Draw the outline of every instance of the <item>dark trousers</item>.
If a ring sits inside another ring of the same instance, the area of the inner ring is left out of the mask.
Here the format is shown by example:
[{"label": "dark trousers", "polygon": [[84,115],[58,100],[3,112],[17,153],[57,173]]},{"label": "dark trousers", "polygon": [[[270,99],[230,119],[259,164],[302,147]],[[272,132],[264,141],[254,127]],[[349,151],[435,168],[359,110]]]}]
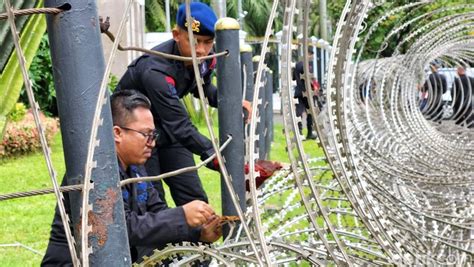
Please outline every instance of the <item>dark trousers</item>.
[{"label": "dark trousers", "polygon": [[[309,104],[306,97],[298,97],[298,105],[297,103],[295,107],[296,109],[296,116],[301,117],[304,112],[309,109]],[[307,112],[306,120],[307,130],[308,128],[308,133],[309,135],[312,131],[313,127],[313,123],[312,116],[310,112]],[[300,133],[301,134],[302,134],[303,126],[301,122],[299,122],[298,125]]]},{"label": "dark trousers", "polygon": [[[56,205],[55,213],[52,225],[51,234],[47,249],[40,266],[44,267],[67,266],[73,266],[72,261],[71,254],[70,254],[66,236],[59,212],[58,206]],[[70,201],[68,199],[64,201]]]},{"label": "dark trousers", "polygon": [[[145,164],[148,174],[153,176],[165,173],[186,167],[195,166],[195,162],[192,153],[180,144],[176,143],[171,145],[162,146],[155,148],[150,158]],[[168,186],[169,186],[171,194],[176,206],[181,206],[194,200],[200,200],[208,202],[207,196],[203,188],[199,177],[197,171],[193,171],[180,174],[176,176],[163,179]],[[163,188],[162,181],[154,182],[154,187],[158,190],[161,199],[165,200],[165,193]]]}]

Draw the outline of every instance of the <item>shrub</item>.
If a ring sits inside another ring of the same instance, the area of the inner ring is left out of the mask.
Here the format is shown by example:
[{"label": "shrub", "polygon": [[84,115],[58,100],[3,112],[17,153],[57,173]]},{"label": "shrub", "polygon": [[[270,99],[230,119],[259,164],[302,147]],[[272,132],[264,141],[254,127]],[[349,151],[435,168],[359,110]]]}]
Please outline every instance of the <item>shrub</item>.
[{"label": "shrub", "polygon": [[10,112],[8,116],[9,121],[16,122],[23,120],[26,114],[26,107],[23,103],[19,102],[20,103],[16,103],[12,110]]},{"label": "shrub", "polygon": [[[41,110],[48,116],[57,116],[58,114],[56,103],[56,95],[52,71],[52,65],[50,53],[49,39],[46,33],[42,38],[40,45],[29,69],[29,76],[32,83],[32,89],[34,93],[36,102],[37,102]],[[20,101],[24,103],[28,107],[30,107],[26,90],[23,89],[20,96]]]},{"label": "shrub", "polygon": [[[28,111],[24,119],[18,122],[9,123],[6,129],[3,140],[0,144],[0,158],[9,157],[32,152],[41,148],[41,144],[38,131],[35,124],[33,115],[31,111]],[[47,140],[49,142],[51,141],[53,136],[59,131],[59,124],[58,119],[48,118],[41,114],[40,119],[44,128]]]}]

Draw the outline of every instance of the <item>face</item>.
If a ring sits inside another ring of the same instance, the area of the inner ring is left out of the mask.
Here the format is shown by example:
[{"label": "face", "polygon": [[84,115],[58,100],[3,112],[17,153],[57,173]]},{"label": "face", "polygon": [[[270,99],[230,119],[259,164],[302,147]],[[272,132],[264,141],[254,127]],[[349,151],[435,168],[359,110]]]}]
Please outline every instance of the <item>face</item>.
[{"label": "face", "polygon": [[[187,57],[191,57],[191,48],[188,36],[188,32],[178,27],[173,30],[173,37],[177,44],[181,55]],[[213,46],[214,41],[214,37],[208,36],[194,35],[195,41],[195,45],[196,53],[197,57],[208,56]]]},{"label": "face", "polygon": [[152,148],[155,146],[155,141],[148,142],[148,138],[144,136],[140,133],[150,134],[155,128],[153,117],[149,109],[138,107],[133,112],[133,118],[131,122],[127,123],[127,125],[120,125],[123,127],[115,126],[113,127],[116,150],[118,157],[124,168],[126,168],[131,165],[143,165],[151,155]]}]

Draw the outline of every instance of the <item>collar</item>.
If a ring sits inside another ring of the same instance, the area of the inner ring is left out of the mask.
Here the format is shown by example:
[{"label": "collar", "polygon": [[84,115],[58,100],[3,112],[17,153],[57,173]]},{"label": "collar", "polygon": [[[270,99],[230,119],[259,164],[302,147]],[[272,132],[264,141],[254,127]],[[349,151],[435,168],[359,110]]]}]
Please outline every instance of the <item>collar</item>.
[{"label": "collar", "polygon": [[137,176],[132,173],[132,169],[135,168],[135,172],[139,174],[140,176],[140,170],[139,166],[135,165],[130,165],[125,171],[119,161],[119,170],[120,180],[126,179],[129,178]]},{"label": "collar", "polygon": [[[190,69],[186,67],[183,61],[177,60],[173,60],[173,63],[178,71],[182,74],[184,74],[184,79],[189,80],[190,80],[195,76],[190,73],[194,71],[193,70],[192,68]],[[173,39],[173,45],[172,54],[176,55],[181,56],[177,43]]]}]

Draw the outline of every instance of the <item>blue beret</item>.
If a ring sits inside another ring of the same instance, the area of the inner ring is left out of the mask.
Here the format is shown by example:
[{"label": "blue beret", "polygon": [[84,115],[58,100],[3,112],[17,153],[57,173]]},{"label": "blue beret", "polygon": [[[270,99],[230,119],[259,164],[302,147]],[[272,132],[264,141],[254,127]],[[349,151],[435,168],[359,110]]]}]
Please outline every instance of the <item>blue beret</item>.
[{"label": "blue beret", "polygon": [[[195,18],[192,26],[193,34],[210,36],[214,37],[214,26],[217,20],[217,18],[213,10],[207,5],[203,3],[199,2],[191,2],[190,5],[191,13],[191,17]],[[178,26],[186,30],[187,30],[185,3],[179,7],[176,19]]]}]

